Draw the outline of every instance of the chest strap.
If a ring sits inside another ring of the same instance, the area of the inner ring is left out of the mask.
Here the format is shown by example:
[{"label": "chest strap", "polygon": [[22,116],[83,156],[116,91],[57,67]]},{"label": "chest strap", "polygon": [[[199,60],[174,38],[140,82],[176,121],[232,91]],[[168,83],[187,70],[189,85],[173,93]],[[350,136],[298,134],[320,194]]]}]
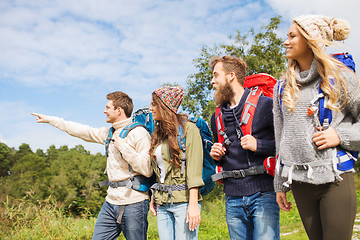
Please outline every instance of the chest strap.
[{"label": "chest strap", "polygon": [[332,160],[321,160],[305,163],[300,164],[296,163],[286,162],[281,161],[280,165],[281,164],[291,167],[289,169],[287,181],[282,184],[286,187],[289,187],[292,183],[292,177],[294,169],[298,170],[302,170],[307,171],[307,178],[311,180],[312,179],[313,171],[313,167],[315,167],[327,165],[332,165],[333,170],[335,174],[336,181],[341,181],[342,179],[339,174],[337,170],[337,166],[336,162],[337,156],[337,152],[335,148],[332,151]]},{"label": "chest strap", "polygon": [[262,174],[266,173],[264,165],[261,165],[257,166],[251,167],[247,169],[236,170],[228,171],[222,171],[211,176],[212,180],[213,181],[217,181],[221,179],[228,178],[243,178],[247,176]]},{"label": "chest strap", "polygon": [[187,190],[188,188],[186,184],[176,185],[169,185],[158,183],[156,183],[152,185],[150,189],[151,189],[152,195],[154,195],[154,190],[161,191],[159,192],[164,192],[168,193],[168,197],[169,197],[171,201],[171,206],[173,203],[172,196],[172,192],[174,191],[178,191]]},{"label": "chest strap", "polygon": [[121,181],[110,181],[106,180],[99,183],[100,188],[101,187],[105,186],[109,186],[113,188],[124,187],[124,186],[130,189],[131,188],[136,190],[139,189],[139,188],[145,177],[141,175],[137,175],[133,177],[132,177],[129,179]]}]

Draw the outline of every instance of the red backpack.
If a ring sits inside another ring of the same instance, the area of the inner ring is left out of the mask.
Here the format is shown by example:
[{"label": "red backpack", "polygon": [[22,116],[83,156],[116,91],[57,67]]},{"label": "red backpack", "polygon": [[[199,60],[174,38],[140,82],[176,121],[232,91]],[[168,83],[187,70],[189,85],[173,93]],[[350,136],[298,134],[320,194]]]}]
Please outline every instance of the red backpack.
[{"label": "red backpack", "polygon": [[[241,121],[240,126],[243,137],[244,136],[251,133],[252,123],[258,101],[261,95],[264,95],[273,98],[273,89],[277,81],[277,80],[270,75],[265,73],[260,73],[252,75],[246,77],[243,86],[249,88],[250,92],[246,100],[241,116]],[[230,145],[231,141],[225,133],[223,121],[222,117],[221,106],[217,106],[215,113],[215,121],[217,129],[218,142],[224,145]],[[270,175],[274,176],[275,172],[275,158],[269,157],[264,160],[264,164],[265,170]],[[216,172],[219,173],[222,171],[221,167],[217,165]],[[217,181],[221,182],[220,180]]]}]

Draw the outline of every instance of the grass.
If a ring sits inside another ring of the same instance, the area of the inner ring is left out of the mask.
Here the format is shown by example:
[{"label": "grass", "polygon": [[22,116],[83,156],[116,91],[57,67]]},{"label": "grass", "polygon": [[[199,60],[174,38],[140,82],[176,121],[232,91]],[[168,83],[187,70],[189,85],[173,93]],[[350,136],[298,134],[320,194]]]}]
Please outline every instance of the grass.
[{"label": "grass", "polygon": [[[0,238],[5,240],[32,239],[36,240],[41,239],[57,240],[78,239],[91,239],[94,226],[97,218],[90,217],[86,214],[80,217],[72,217],[67,214],[54,202],[49,199],[42,201],[35,201],[31,199],[25,199],[14,201],[5,199],[0,206]],[[211,196],[206,197],[202,203],[201,216],[201,223],[199,233],[199,240],[218,240],[229,239],[226,223],[224,198],[222,194],[217,194],[210,199]],[[293,205],[293,209],[289,212],[281,211],[280,218],[280,230],[282,240],[302,240],[307,238],[300,219],[293,196],[289,192],[288,197]],[[149,223],[148,240],[158,240],[156,217],[149,213],[148,217]],[[356,177],[356,185],[358,197],[358,208],[360,205],[360,177]],[[360,231],[354,231],[354,236],[360,236]],[[125,240],[122,234],[118,239]]]}]

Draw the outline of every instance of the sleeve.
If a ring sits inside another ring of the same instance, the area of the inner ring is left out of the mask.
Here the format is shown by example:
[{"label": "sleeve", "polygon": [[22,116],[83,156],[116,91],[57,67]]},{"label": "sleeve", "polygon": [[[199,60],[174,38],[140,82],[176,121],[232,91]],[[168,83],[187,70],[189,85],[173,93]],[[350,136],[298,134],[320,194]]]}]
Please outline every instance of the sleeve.
[{"label": "sleeve", "polygon": [[193,123],[187,122],[185,127],[186,129],[186,150],[185,155],[186,153],[186,180],[188,188],[190,189],[194,187],[200,187],[204,185],[202,178],[203,156],[203,152],[202,141],[199,129]]},{"label": "sleeve", "polygon": [[272,113],[273,105],[273,101],[271,98],[267,97],[261,97],[261,109],[262,110],[260,118],[266,125],[264,130],[265,134],[265,136],[261,138],[256,139],[257,143],[257,147],[256,154],[268,155],[272,155],[272,157],[275,153],[275,143],[274,134],[273,115],[273,111]]},{"label": "sleeve", "polygon": [[348,71],[346,72],[342,72],[341,76],[343,77],[346,83],[347,89],[347,96],[345,106],[343,112],[345,116],[342,122],[335,126],[335,129],[340,139],[340,145],[344,148],[351,151],[359,151],[360,149],[360,96],[360,85],[359,78],[352,72]]},{"label": "sleeve", "polygon": [[150,155],[149,153],[151,141],[150,143],[150,136],[146,129],[142,127],[137,127],[130,131],[128,135],[125,139],[120,138],[116,139],[121,143],[117,145],[118,149],[121,153],[124,160],[131,166],[132,170],[144,176],[149,177],[152,175],[153,171],[151,165]]},{"label": "sleeve", "polygon": [[279,84],[283,84],[282,82],[278,81],[274,88],[273,105],[274,130],[275,137],[276,153],[276,161],[277,161],[276,165],[279,170],[275,172],[274,182],[274,186],[275,192],[286,192],[290,190],[291,189],[286,187],[282,184],[287,181],[286,180],[285,178],[281,177],[282,168],[280,165],[279,154],[281,135],[283,124],[283,119],[282,110],[280,104],[280,97],[278,93],[278,86]]},{"label": "sleeve", "polygon": [[50,124],[59,129],[67,133],[72,136],[80,138],[88,142],[93,142],[103,144],[107,136],[109,130],[110,129],[106,127],[100,128],[93,128],[87,125],[85,125],[70,121],[65,121],[64,119],[57,117],[51,116],[47,116],[45,117],[49,120],[49,124]]}]

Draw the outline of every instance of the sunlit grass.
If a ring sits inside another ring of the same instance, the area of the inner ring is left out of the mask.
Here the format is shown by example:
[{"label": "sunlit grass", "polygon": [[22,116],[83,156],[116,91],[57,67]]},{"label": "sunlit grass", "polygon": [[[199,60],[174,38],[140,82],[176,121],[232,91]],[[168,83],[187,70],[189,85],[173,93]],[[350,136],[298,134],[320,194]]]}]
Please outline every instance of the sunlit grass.
[{"label": "sunlit grass", "polygon": [[[29,239],[91,239],[96,220],[97,219],[86,214],[81,217],[74,217],[68,214],[54,202],[50,198],[43,201],[35,201],[32,199],[27,198],[14,201],[5,198],[0,205],[0,239],[8,240]],[[217,192],[206,197],[202,203],[201,216],[201,223],[199,233],[199,240],[218,240],[229,239],[226,223],[225,212],[225,206],[223,194],[218,188]],[[281,240],[297,240],[308,239],[302,225],[291,191],[287,197],[292,203],[293,209],[289,212],[281,212],[280,220]],[[157,229],[156,218],[149,212],[148,218],[149,222],[148,239],[153,240],[159,239]],[[356,177],[356,187],[360,190],[360,182],[359,177]],[[354,230],[354,236],[360,235],[360,231]],[[357,191],[358,197],[358,209],[360,198],[360,191]],[[118,238],[123,240],[126,239],[122,235]]]}]

